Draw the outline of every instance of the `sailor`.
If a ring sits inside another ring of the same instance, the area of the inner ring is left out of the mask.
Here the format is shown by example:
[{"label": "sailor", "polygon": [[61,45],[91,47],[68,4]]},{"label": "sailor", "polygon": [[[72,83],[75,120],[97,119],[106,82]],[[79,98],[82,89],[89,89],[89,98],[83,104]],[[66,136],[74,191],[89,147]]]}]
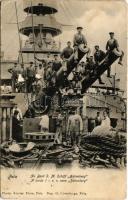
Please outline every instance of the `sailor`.
[{"label": "sailor", "polygon": [[44,69],[45,66],[46,68],[46,64],[50,61],[49,58],[50,56],[47,57],[47,59],[42,58],[44,59],[38,58],[35,56],[34,59],[40,62],[41,62],[41,63]]},{"label": "sailor", "polygon": [[41,120],[39,124],[41,132],[43,131],[44,132],[48,132],[49,130],[49,116],[47,115],[43,115],[41,118]]},{"label": "sailor", "polygon": [[[37,35],[35,39],[36,43],[35,46],[37,44],[39,48],[42,48],[43,46],[43,49],[45,45],[46,47],[45,42],[45,37],[44,33],[40,31]],[[39,27],[41,28],[40,24]]]},{"label": "sailor", "polygon": [[68,119],[67,129],[68,137],[72,138],[71,139],[71,144],[72,146],[77,145],[79,145],[79,138],[83,130],[83,122],[81,117],[76,111],[76,113],[73,111],[72,110],[70,114],[71,114]]},{"label": "sailor", "polygon": [[24,67],[24,63],[21,63],[20,73],[24,79],[25,77],[26,79],[26,71]]},{"label": "sailor", "polygon": [[27,92],[32,92],[32,85],[35,80],[35,73],[36,73],[34,65],[33,67],[33,62],[30,62],[30,65],[27,69]]},{"label": "sailor", "polygon": [[82,33],[83,28],[81,27],[77,27],[77,32],[74,36],[73,43],[74,46],[78,46],[82,44],[86,45],[87,47],[87,41],[85,37]]},{"label": "sailor", "polygon": [[[120,51],[119,46],[117,39],[114,38],[114,32],[110,32],[109,35],[110,35],[110,39],[108,40],[106,45],[106,49],[108,53],[114,50],[115,49],[118,51]],[[123,65],[122,63],[123,55],[124,57],[124,53],[122,50],[122,55],[120,56],[118,64]],[[112,76],[110,76],[111,72],[111,66],[110,66],[107,71],[107,76],[110,77]]]},{"label": "sailor", "polygon": [[21,134],[22,129],[20,124],[20,120],[19,122],[17,115],[20,113],[16,110],[15,110],[13,115],[12,118],[12,139],[18,141],[16,142],[21,142],[22,137]]},{"label": "sailor", "polygon": [[15,92],[16,92],[16,85],[18,77],[18,67],[17,63],[14,63],[14,65],[12,69],[11,67],[8,71],[13,75],[11,75],[12,85],[12,91]]},{"label": "sailor", "polygon": [[82,81],[76,80],[76,91],[77,95],[81,95],[82,86],[81,82]]},{"label": "sailor", "polygon": [[47,65],[47,68],[44,69],[44,78],[46,82],[46,85],[49,86],[50,86],[52,81],[51,78],[52,80],[53,69],[52,71],[53,65],[53,64],[50,60]]},{"label": "sailor", "polygon": [[73,53],[73,48],[71,47],[71,43],[69,40],[67,43],[67,47],[64,48],[60,55],[60,56],[63,61],[64,71],[67,71],[67,61]]},{"label": "sailor", "polygon": [[61,60],[60,62],[59,58],[57,54],[54,55],[53,66],[53,70],[57,72],[61,67],[62,65]]},{"label": "sailor", "polygon": [[31,33],[29,35],[29,43],[32,44],[34,43],[35,38],[35,34]]},{"label": "sailor", "polygon": [[83,60],[81,63],[81,72],[80,70],[81,78],[82,78],[87,75],[88,72],[86,66],[86,64]]},{"label": "sailor", "polygon": [[110,131],[111,127],[111,123],[108,112],[106,111],[107,110],[103,111],[103,118],[101,122],[101,125],[97,126],[93,129],[92,134],[101,135],[108,135]]},{"label": "sailor", "polygon": [[58,48],[57,44],[55,40],[52,41],[52,45],[51,49],[53,50],[57,50]]},{"label": "sailor", "polygon": [[[94,60],[96,64],[97,68],[98,67],[97,64],[98,66],[100,62],[104,59],[106,54],[105,53],[104,51],[100,50],[99,45],[96,45],[95,47]],[[104,84],[101,79],[101,76],[99,79],[99,83],[102,84]],[[95,70],[97,70],[96,68]]]},{"label": "sailor", "polygon": [[60,114],[62,113],[58,114],[56,122],[56,131],[55,138],[54,142],[58,144],[61,144],[62,142],[62,137],[63,139],[62,135],[63,127],[63,122],[64,118],[62,114]]},{"label": "sailor", "polygon": [[42,65],[43,64],[39,64],[38,68],[37,66],[36,74],[36,78],[39,79],[43,79],[44,75],[44,69]]},{"label": "sailor", "polygon": [[19,109],[17,105],[14,106],[16,107],[14,107],[12,112],[13,112],[14,115],[15,111],[19,112],[17,114],[17,118],[20,122],[23,118],[22,111],[21,112],[20,107]]},{"label": "sailor", "polygon": [[94,58],[94,62],[95,60],[96,64],[100,64],[98,63],[100,62],[104,59],[106,54],[105,53],[105,52],[100,49],[99,46],[100,45],[95,45],[95,49]]},{"label": "sailor", "polygon": [[12,87],[10,85],[6,85],[5,82],[2,86],[1,84],[0,90],[1,88],[1,93],[4,94],[12,93]]},{"label": "sailor", "polygon": [[88,69],[91,76],[94,75],[95,65],[95,63],[93,59],[93,56],[89,56],[91,57],[87,60],[86,65],[86,69]]},{"label": "sailor", "polygon": [[18,81],[18,91],[20,92],[24,92],[25,88],[25,82],[26,74],[26,70],[24,69],[24,65],[25,64],[21,63],[21,67],[19,69],[18,78],[17,83]]},{"label": "sailor", "polygon": [[34,118],[35,116],[35,111],[31,104],[28,106],[28,108],[24,115],[25,118]]},{"label": "sailor", "polygon": [[97,112],[97,115],[95,119],[95,125],[97,126],[101,125],[102,120],[100,114],[100,112]]},{"label": "sailor", "polygon": [[50,46],[48,45],[51,45],[53,40],[52,34],[50,33],[46,33],[45,44],[46,42],[46,47],[49,48]]},{"label": "sailor", "polygon": [[[89,58],[87,63],[86,66],[87,69],[90,69],[90,73],[91,77],[97,76],[95,75],[96,65],[93,59],[93,56],[89,56],[91,57]],[[99,81],[99,84],[104,84],[101,79],[101,77],[97,77]]]},{"label": "sailor", "polygon": [[66,60],[70,58],[70,57],[73,53],[73,48],[71,47],[71,43],[69,40],[67,43],[67,47],[65,47],[61,53],[60,58],[61,56],[62,60]]},{"label": "sailor", "polygon": [[[77,27],[77,32],[74,36],[73,40],[73,44],[75,52],[75,60],[79,59],[78,58],[78,47],[83,44],[86,48],[87,46],[87,41],[85,37],[82,33],[83,28],[81,27]],[[87,56],[88,58],[90,54],[90,48]]]}]

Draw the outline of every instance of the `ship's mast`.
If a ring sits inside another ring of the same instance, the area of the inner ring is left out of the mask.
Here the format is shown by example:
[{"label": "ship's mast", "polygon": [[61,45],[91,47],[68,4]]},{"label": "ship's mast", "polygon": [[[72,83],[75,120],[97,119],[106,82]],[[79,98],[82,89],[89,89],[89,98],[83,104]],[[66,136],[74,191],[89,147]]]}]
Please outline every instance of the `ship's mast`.
[{"label": "ship's mast", "polygon": [[55,13],[59,12],[58,11],[57,9],[57,5],[56,1],[52,0],[47,1],[45,0],[35,0],[37,1],[31,0],[33,1],[28,0],[24,0],[24,10],[27,14],[27,15],[25,19],[20,25],[20,32],[24,35],[28,37],[28,39],[26,42],[25,46],[21,50],[24,57],[24,62],[29,63],[30,61],[34,61],[35,54],[38,57],[45,57],[48,53],[52,54],[56,54],[60,53],[60,45],[55,42],[54,37],[57,36],[62,33],[62,29],[60,24],[56,21],[55,17]]}]

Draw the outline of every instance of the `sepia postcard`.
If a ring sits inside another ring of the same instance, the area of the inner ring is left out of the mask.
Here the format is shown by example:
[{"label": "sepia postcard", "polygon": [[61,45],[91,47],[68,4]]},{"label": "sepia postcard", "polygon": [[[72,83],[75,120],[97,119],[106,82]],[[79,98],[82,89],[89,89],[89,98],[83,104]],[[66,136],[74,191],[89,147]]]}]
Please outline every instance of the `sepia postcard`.
[{"label": "sepia postcard", "polygon": [[0,117],[0,198],[5,200],[9,199],[44,200],[126,200],[126,195],[127,139],[127,26],[127,3],[123,0],[0,0]]}]

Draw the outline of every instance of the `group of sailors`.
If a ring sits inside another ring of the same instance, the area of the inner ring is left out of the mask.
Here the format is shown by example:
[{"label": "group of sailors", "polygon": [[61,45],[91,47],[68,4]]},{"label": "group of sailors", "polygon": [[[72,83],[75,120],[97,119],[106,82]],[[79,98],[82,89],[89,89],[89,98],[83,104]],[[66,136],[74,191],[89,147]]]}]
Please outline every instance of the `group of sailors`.
[{"label": "group of sailors", "polygon": [[[59,114],[56,118],[56,124],[55,143],[65,143],[68,145],[74,146],[78,146],[80,142],[80,139],[85,130],[84,131],[85,124],[84,126],[85,122],[87,127],[87,122],[83,120],[85,118],[81,116],[79,107],[76,109],[70,109],[66,118],[63,113],[59,113]],[[96,116],[94,116],[93,121],[93,127],[91,123],[91,134],[106,135],[111,134],[112,136],[113,132],[111,131],[115,130],[117,130],[112,128],[110,119],[109,115],[110,115],[109,111],[107,109],[105,110],[104,110],[102,115],[100,111],[98,111]],[[13,109],[12,126],[12,138],[17,141],[17,142],[22,141],[22,129],[21,124],[23,117],[28,117],[27,113],[23,116],[21,111],[17,106]],[[40,115],[39,127],[41,132],[48,133],[50,130],[50,116],[46,114],[41,116]],[[30,118],[34,118],[36,116],[32,115],[31,114]],[[86,120],[88,120],[88,128],[89,126],[89,119]],[[63,128],[64,129],[66,130],[64,132]]]},{"label": "group of sailors", "polygon": [[[12,89],[15,93],[17,89],[19,93],[20,92],[24,92],[26,90],[27,93],[33,92],[39,89],[45,88],[51,85],[55,87],[56,85],[56,77],[57,73],[62,66],[65,66],[65,73],[68,69],[67,68],[67,61],[74,53],[74,58],[77,63],[78,59],[78,48],[80,45],[84,45],[85,49],[87,47],[88,49],[87,55],[86,57],[86,61],[82,61],[78,63],[76,68],[70,73],[68,77],[66,76],[65,75],[64,87],[60,88],[61,92],[64,93],[69,93],[73,94],[77,93],[81,93],[82,86],[81,83],[83,79],[84,78],[89,74],[90,77],[93,77],[97,75],[97,67],[102,60],[104,59],[107,54],[115,49],[120,52],[119,45],[117,39],[115,39],[113,31],[109,33],[110,37],[111,38],[107,41],[106,48],[106,53],[100,49],[99,45],[95,45],[95,51],[93,56],[90,55],[91,51],[90,50],[87,46],[87,41],[83,33],[82,32],[83,28],[81,27],[77,27],[77,32],[74,36],[73,41],[73,46],[72,48],[72,44],[69,40],[67,43],[67,46],[63,49],[60,55],[56,54],[53,59],[54,60],[46,59],[40,59],[35,57],[35,63],[31,62],[29,66],[28,67],[24,66],[24,63],[21,64],[20,69],[16,62],[14,66],[12,69],[9,69],[9,72],[12,73]],[[107,76],[111,78],[111,66],[110,66],[107,71]],[[119,59],[119,64],[122,65],[122,61],[124,53],[122,51],[122,54]],[[104,84],[100,77],[98,77],[99,82],[100,84]],[[37,60],[39,64],[37,66]]]},{"label": "group of sailors", "polygon": [[53,38],[52,34],[48,32],[47,33],[41,32],[39,33],[36,34],[36,35],[32,33],[29,34],[29,38],[30,39],[26,40],[25,44],[25,48],[31,48],[35,47],[33,48],[44,50],[44,49],[51,50],[59,50],[61,45],[61,44],[56,42]]}]

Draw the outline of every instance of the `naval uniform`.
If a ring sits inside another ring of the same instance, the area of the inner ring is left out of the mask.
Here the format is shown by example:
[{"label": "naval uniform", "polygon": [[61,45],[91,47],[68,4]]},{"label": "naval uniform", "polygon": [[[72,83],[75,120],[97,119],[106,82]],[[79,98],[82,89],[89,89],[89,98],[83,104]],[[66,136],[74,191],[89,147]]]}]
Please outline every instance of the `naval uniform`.
[{"label": "naval uniform", "polygon": [[73,48],[69,47],[65,47],[67,48],[64,48],[60,56],[61,58],[66,60],[70,58],[70,57],[73,53]]},{"label": "naval uniform", "polygon": [[79,138],[80,134],[83,130],[83,124],[81,116],[77,114],[73,115],[70,115],[68,121],[67,128],[69,136],[71,139],[71,145],[78,144],[79,142]]},{"label": "naval uniform", "polygon": [[19,69],[17,65],[16,67],[14,67],[8,70],[12,75],[11,77],[12,81],[12,91],[15,92],[16,90],[16,85],[18,77]]},{"label": "naval uniform", "polygon": [[58,60],[54,60],[53,63],[52,68],[53,66],[53,71],[57,71],[56,72],[60,69],[62,65],[60,61]]},{"label": "naval uniform", "polygon": [[68,47],[64,48],[60,56],[63,61],[64,71],[67,71],[67,61],[73,53],[73,49],[71,47]]},{"label": "naval uniform", "polygon": [[28,92],[32,92],[32,85],[35,80],[35,76],[36,72],[34,67],[32,66],[33,67],[28,67],[27,70],[27,90]]},{"label": "naval uniform", "polygon": [[[115,49],[119,50],[119,45],[117,40],[115,39],[109,39],[107,42],[106,47],[106,51],[107,49],[108,53],[114,50]],[[111,66],[110,66],[107,71],[107,76],[110,77],[112,76],[110,76],[111,72]],[[122,54],[119,59],[119,62],[123,62],[122,61],[124,55],[124,53],[122,50]]]},{"label": "naval uniform", "polygon": [[96,63],[97,64],[102,61],[105,57],[106,54],[101,50],[96,50],[98,51],[95,51],[94,55],[94,59]]},{"label": "naval uniform", "polygon": [[87,45],[87,41],[84,35],[79,33],[77,33],[74,35],[73,44],[74,46],[78,46],[82,44]]},{"label": "naval uniform", "polygon": [[[78,58],[78,48],[81,44],[85,44],[83,45],[87,46],[87,41],[85,37],[82,33],[77,33],[74,35],[73,42],[74,49],[75,51],[74,50],[75,56],[75,60],[79,59]],[[90,53],[90,48],[88,51],[87,57],[89,57]]]},{"label": "naval uniform", "polygon": [[[100,50],[96,50],[94,54],[94,59],[97,66],[99,63],[100,62],[104,59],[106,54],[105,53],[104,51]],[[101,77],[99,77],[99,83],[102,83]],[[97,70],[97,69],[96,68],[96,70]]]}]

